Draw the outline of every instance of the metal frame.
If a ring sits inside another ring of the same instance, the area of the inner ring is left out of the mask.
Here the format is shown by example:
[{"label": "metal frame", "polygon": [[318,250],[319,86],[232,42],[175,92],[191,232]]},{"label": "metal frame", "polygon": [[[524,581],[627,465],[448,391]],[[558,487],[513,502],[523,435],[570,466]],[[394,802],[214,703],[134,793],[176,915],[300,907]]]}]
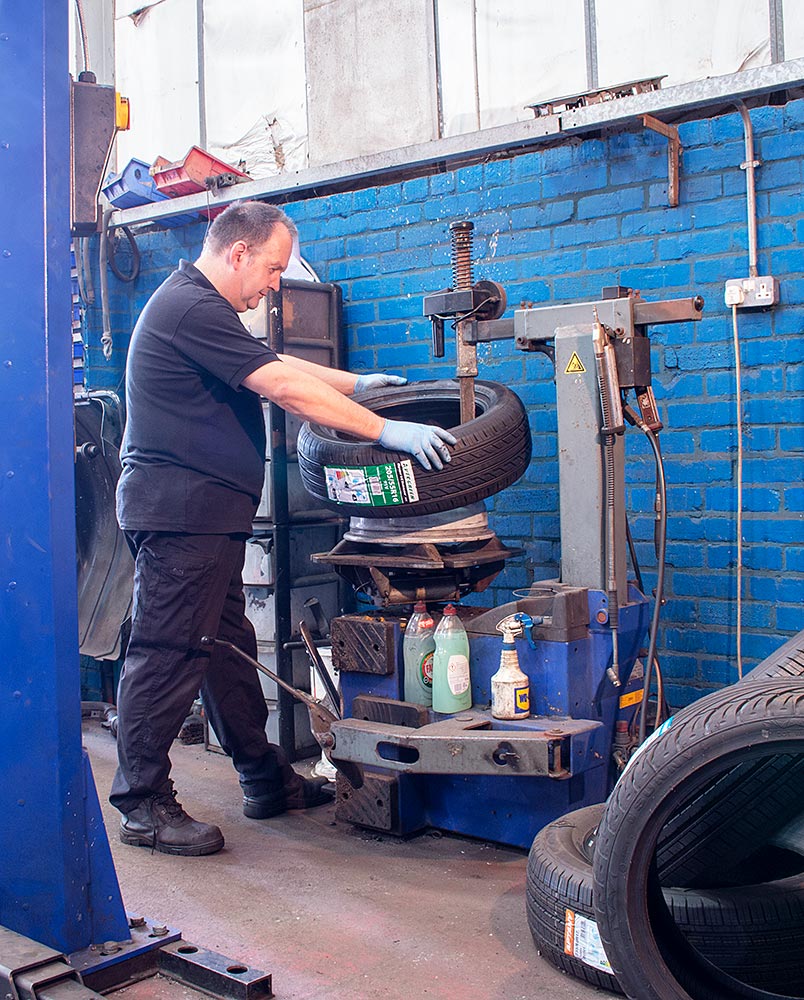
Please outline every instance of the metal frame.
[{"label": "metal frame", "polygon": [[780,63],[784,61],[785,57],[783,7],[783,0],[768,0],[769,10],[771,61],[774,63]]},{"label": "metal frame", "polygon": [[681,148],[679,133],[678,129],[661,121],[653,116],[647,114],[640,117],[644,127],[660,134],[668,139],[668,207],[677,207],[679,203],[679,163]]},{"label": "metal frame", "polygon": [[[676,322],[693,322],[700,319],[704,301],[698,297],[647,302],[630,293],[593,301],[515,310],[513,319],[465,322],[465,337],[475,344],[513,337],[517,350],[547,352],[555,362],[558,424],[558,449],[562,459],[559,470],[561,555],[561,578],[565,585],[604,590],[606,550],[603,511],[603,469],[601,452],[601,409],[595,373],[593,323],[596,319],[615,332],[624,344],[635,344],[637,328]],[[624,450],[621,438],[614,445],[617,504],[614,538],[620,601],[625,600],[626,540],[624,497]]]},{"label": "metal frame", "polygon": [[584,25],[586,60],[587,76],[587,86],[590,91],[598,88],[599,84],[597,39],[596,20],[596,7],[595,0],[584,0]]},{"label": "metal frame", "polygon": [[0,989],[7,1000],[77,1000],[99,996],[83,986],[79,974],[68,964],[65,955],[0,926]]},{"label": "metal frame", "polygon": [[540,776],[561,779],[571,777],[572,737],[582,743],[593,738],[596,731],[603,729],[603,722],[568,718],[542,717],[516,722],[497,722],[488,711],[473,709],[454,717],[415,728],[400,725],[350,718],[332,722],[331,730],[339,758],[404,774],[484,775]]},{"label": "metal frame", "polygon": [[[291,590],[308,582],[291,576],[291,535],[301,524],[318,525],[332,523],[333,515],[327,510],[297,512],[290,508],[288,485],[289,468],[287,414],[279,405],[269,403],[271,521],[255,524],[255,530],[269,531],[273,539],[272,559],[274,568],[275,644],[277,672],[282,680],[292,685],[294,681],[294,648],[300,648],[294,639],[299,623],[292,620]],[[320,362],[334,368],[341,367],[344,352],[340,287],[332,284],[290,280],[284,282],[281,292],[271,292],[267,299],[267,341],[272,350],[314,360],[318,352],[327,353],[328,359]],[[314,336],[317,331],[300,329],[303,321],[296,310],[295,320],[286,331],[283,305],[294,296],[319,295],[328,298],[327,319],[327,336]],[[317,744],[298,746],[295,703],[293,696],[280,686],[278,693],[278,723],[279,743],[292,760],[307,756]],[[333,575],[332,582],[338,585],[340,606],[345,598],[343,582]],[[321,576],[314,576],[315,583],[321,582]]]}]

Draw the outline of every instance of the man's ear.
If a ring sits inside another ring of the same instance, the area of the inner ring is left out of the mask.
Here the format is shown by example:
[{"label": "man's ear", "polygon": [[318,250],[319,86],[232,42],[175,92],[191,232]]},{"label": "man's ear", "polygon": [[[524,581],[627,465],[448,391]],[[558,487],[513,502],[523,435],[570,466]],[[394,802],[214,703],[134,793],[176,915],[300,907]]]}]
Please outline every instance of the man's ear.
[{"label": "man's ear", "polygon": [[234,242],[229,250],[229,260],[233,267],[239,268],[248,249],[247,245],[242,239]]}]

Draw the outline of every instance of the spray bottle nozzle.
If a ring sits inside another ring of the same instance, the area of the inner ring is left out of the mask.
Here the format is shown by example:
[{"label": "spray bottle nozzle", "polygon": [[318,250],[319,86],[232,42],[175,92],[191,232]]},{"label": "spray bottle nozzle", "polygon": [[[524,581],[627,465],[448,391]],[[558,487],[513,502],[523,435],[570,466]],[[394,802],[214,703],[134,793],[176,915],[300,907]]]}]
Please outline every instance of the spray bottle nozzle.
[{"label": "spray bottle nozzle", "polygon": [[510,615],[503,619],[496,625],[496,629],[502,633],[503,641],[507,643],[513,643],[517,637],[523,634],[523,627],[520,614],[516,614]]}]

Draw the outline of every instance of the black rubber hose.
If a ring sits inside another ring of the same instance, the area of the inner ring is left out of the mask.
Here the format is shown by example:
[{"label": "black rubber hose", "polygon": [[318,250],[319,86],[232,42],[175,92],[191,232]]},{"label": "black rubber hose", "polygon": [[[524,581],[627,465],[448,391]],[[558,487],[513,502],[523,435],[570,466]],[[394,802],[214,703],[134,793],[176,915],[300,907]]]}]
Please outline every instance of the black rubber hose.
[{"label": "black rubber hose", "polygon": [[132,262],[130,272],[125,272],[118,266],[115,248],[115,230],[107,228],[105,235],[107,243],[107,262],[114,275],[121,281],[128,283],[133,282],[138,276],[140,272],[141,262],[140,252],[135,239],[129,227],[123,226],[117,228],[122,231],[130,246],[132,255]]},{"label": "black rubber hose", "polygon": [[633,537],[627,515],[626,517],[626,535],[627,543],[638,589],[644,593],[644,586]]}]

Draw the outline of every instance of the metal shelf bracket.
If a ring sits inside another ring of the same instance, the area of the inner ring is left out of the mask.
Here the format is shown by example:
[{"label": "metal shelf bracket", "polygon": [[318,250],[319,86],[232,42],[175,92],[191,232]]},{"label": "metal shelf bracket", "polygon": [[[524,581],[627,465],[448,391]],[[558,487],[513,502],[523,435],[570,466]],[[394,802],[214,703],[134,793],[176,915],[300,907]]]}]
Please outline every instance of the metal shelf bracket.
[{"label": "metal shelf bracket", "polygon": [[650,115],[646,114],[641,116],[643,126],[668,138],[668,207],[677,207],[679,202],[679,159],[681,146],[678,129]]}]

